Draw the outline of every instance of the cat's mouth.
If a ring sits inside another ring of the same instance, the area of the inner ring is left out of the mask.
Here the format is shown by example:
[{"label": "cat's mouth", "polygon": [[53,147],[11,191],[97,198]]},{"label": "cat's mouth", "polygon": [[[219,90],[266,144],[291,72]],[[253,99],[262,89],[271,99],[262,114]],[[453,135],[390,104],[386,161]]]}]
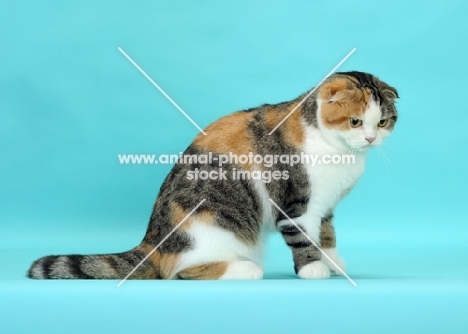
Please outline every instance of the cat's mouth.
[{"label": "cat's mouth", "polygon": [[377,145],[372,145],[372,144],[367,142],[367,141],[357,141],[355,142],[347,143],[347,145],[351,151],[356,151],[356,150],[360,152],[367,152],[368,150]]}]

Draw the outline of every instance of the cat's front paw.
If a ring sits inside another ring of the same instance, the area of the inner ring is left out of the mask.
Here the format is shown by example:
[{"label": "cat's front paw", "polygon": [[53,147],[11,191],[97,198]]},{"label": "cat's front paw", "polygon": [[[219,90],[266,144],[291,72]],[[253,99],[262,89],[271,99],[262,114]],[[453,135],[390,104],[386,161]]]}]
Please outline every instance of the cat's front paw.
[{"label": "cat's front paw", "polygon": [[334,265],[336,264],[343,272],[346,272],[346,265],[344,260],[340,257],[338,255],[336,248],[332,248],[328,249],[322,249],[335,264],[333,264],[327,257],[322,254],[322,257],[321,261],[323,261],[328,267],[333,274],[338,275],[343,275],[343,273]]},{"label": "cat's front paw", "polygon": [[299,270],[298,275],[300,278],[305,279],[320,279],[329,278],[330,276],[330,272],[329,268],[326,264],[321,261],[315,261],[306,265]]}]

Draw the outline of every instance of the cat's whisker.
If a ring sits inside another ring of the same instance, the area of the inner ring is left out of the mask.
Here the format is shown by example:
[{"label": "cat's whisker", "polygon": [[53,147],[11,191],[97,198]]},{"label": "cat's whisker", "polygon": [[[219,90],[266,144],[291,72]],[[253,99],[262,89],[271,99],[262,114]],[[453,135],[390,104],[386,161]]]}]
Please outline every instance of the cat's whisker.
[{"label": "cat's whisker", "polygon": [[389,138],[384,142],[388,143],[392,143],[405,144],[405,145],[408,144],[412,144],[409,142],[405,141],[401,141],[395,138],[391,137]]},{"label": "cat's whisker", "polygon": [[405,179],[407,174],[406,172],[410,169],[408,165],[404,163],[404,160],[402,160],[396,155],[396,151],[392,153],[393,157],[392,156],[391,160],[389,156],[390,152],[386,152],[384,151],[384,147],[379,147],[386,160],[393,169],[399,178]]},{"label": "cat's whisker", "polygon": [[411,170],[411,166],[406,162],[408,161],[412,161],[408,159],[405,159],[406,152],[395,146],[391,146],[387,144],[384,143],[383,147],[391,149],[386,153],[393,155],[391,160],[403,171],[403,174],[406,174],[407,171]]},{"label": "cat's whisker", "polygon": [[405,148],[404,148],[390,144],[386,143],[382,143],[381,147],[387,148],[393,152],[400,154],[405,154],[406,152]]},{"label": "cat's whisker", "polygon": [[352,147],[348,146],[346,148],[346,153],[349,154],[354,155],[354,149]]},{"label": "cat's whisker", "polygon": [[379,150],[384,158],[384,161],[387,167],[387,171],[389,171],[389,174],[393,174],[396,178],[400,178],[401,176],[400,172],[395,166],[392,162],[391,160],[382,148],[383,147],[379,147]]},{"label": "cat's whisker", "polygon": [[385,157],[381,148],[382,147],[378,147],[377,153],[378,152],[380,158],[379,161],[380,167],[381,169],[385,169],[385,174],[390,174],[389,163],[388,159]]}]

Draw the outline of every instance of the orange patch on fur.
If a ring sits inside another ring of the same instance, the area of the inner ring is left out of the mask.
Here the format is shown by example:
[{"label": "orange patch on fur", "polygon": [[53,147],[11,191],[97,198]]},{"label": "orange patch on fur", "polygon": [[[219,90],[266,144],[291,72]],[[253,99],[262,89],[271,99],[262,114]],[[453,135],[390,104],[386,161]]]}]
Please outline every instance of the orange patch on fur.
[{"label": "orange patch on fur", "polygon": [[214,224],[216,216],[212,211],[207,210],[203,210],[193,214],[186,218],[190,211],[185,211],[180,204],[176,203],[171,203],[171,216],[172,222],[175,226],[185,219],[184,223],[180,227],[179,229],[183,230],[188,228],[193,221],[198,221],[204,223],[210,224]]},{"label": "orange patch on fur", "polygon": [[212,263],[208,263],[191,267],[186,269],[182,271],[177,274],[180,278],[187,279],[193,279],[206,280],[219,279],[226,271],[228,266],[228,262],[216,262]]},{"label": "orange patch on fur", "polygon": [[228,154],[231,152],[235,155],[248,155],[249,152],[253,152],[253,147],[251,143],[252,139],[248,133],[247,128],[252,116],[252,113],[246,112],[237,112],[235,113],[221,118],[207,127],[206,130],[207,135],[199,134],[194,140],[193,145],[205,152],[211,152],[221,154]]},{"label": "orange patch on fur", "polygon": [[[166,253],[168,254],[162,254],[157,250],[150,255],[147,261],[149,261],[157,273],[157,276],[163,279],[168,279],[172,277],[174,273],[174,270],[177,264],[180,254]],[[137,247],[141,251],[146,254],[148,254],[153,251],[154,248],[155,247],[144,243]]]},{"label": "orange patch on fur", "polygon": [[[301,111],[297,108],[284,122],[279,128],[282,134],[284,141],[290,144],[295,147],[301,147],[304,141],[305,137],[304,127],[302,123]],[[282,108],[278,111],[278,107],[274,106],[269,110],[265,114],[265,122],[269,130],[271,130],[277,126],[297,105],[301,101],[299,100],[293,102],[292,104],[291,102],[287,108]]]},{"label": "orange patch on fur", "polygon": [[271,108],[265,112],[265,117],[264,117],[266,125],[268,130],[271,130],[278,125],[287,114],[287,110],[278,111],[278,110],[274,108]]},{"label": "orange patch on fur", "polygon": [[297,110],[284,122],[283,126],[285,127],[282,132],[285,141],[296,147],[299,147],[303,145],[305,138],[305,133],[304,126],[302,122],[301,111]]},{"label": "orange patch on fur", "polygon": [[344,130],[350,129],[349,120],[351,118],[359,118],[363,115],[371,97],[371,91],[367,88],[363,90],[356,87],[353,81],[340,77],[336,78],[338,79],[331,80],[323,85],[319,92],[319,96],[322,101],[320,108],[320,113],[322,122],[326,127]]},{"label": "orange patch on fur", "polygon": [[336,240],[334,228],[332,222],[332,220],[329,220],[321,225],[320,234],[320,239],[321,247],[325,249],[331,248],[335,248],[336,246]]},{"label": "orange patch on fur", "polygon": [[338,77],[323,84],[319,91],[319,97],[323,100],[329,101],[327,100],[329,100],[340,91],[345,91],[349,90],[353,88],[350,81],[344,78],[340,77]]}]

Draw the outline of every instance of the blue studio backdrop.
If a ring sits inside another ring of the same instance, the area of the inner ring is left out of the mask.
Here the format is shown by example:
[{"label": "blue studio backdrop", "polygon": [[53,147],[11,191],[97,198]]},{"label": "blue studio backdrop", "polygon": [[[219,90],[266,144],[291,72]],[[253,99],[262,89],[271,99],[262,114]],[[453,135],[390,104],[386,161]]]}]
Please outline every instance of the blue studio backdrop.
[{"label": "blue studio backdrop", "polygon": [[[467,22],[468,5],[463,1],[440,2],[314,1],[47,1],[5,0],[0,3],[0,321],[6,333],[95,332],[290,332],[416,332],[468,332],[467,157]],[[117,154],[179,154],[199,132],[118,50],[120,46],[203,128],[225,114],[246,108],[293,99],[314,86],[354,47],[358,50],[338,69],[371,72],[398,89],[401,98],[397,105],[400,115],[395,131],[382,148],[370,152],[366,172],[352,193],[340,204],[335,215],[339,249],[347,263],[348,273],[359,285],[355,287],[343,277],[317,281],[302,281],[294,275],[291,253],[278,236],[272,236],[267,248],[264,281],[128,281],[117,289],[117,281],[39,281],[26,279],[26,271],[33,260],[49,254],[120,252],[136,246],[143,237],[157,191],[172,165],[120,165]]]}]

